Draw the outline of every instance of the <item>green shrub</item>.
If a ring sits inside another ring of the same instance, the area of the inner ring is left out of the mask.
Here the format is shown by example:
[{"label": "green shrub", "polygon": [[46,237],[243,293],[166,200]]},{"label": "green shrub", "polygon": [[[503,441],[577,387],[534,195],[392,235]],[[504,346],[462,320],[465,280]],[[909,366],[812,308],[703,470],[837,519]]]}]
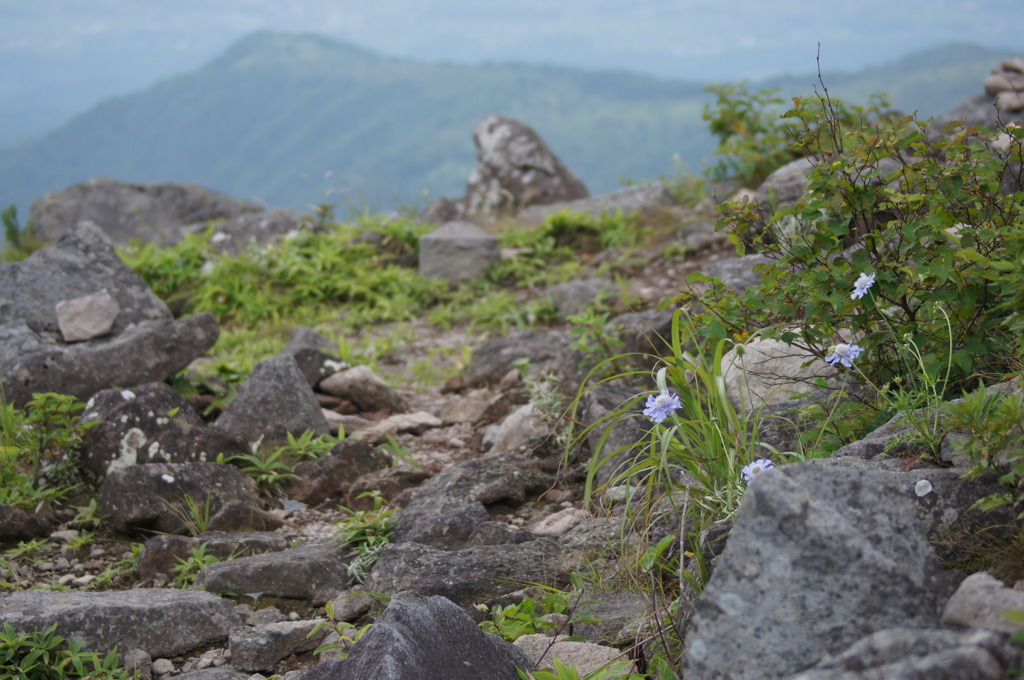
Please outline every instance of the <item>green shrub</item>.
[{"label": "green shrub", "polygon": [[[824,151],[832,135],[858,132],[880,117],[887,106],[885,99],[877,94],[866,107],[848,106],[840,101],[831,102],[817,97],[806,100],[794,100],[797,106],[805,107],[804,119],[818,138],[807,144],[794,144],[794,131],[785,119],[785,99],[776,96],[777,89],[765,89],[750,93],[744,81],[737,84],[713,84],[705,90],[715,95],[715,101],[705,106],[702,116],[709,124],[709,129],[719,141],[715,162],[709,169],[709,175],[713,180],[738,179],[747,187],[757,187],[772,171],[793,160]],[[825,140],[819,137],[826,131]]]},{"label": "green shrub", "polygon": [[128,672],[119,665],[116,649],[103,655],[93,652],[83,651],[81,643],[56,635],[57,624],[53,624],[43,632],[34,632],[18,635],[10,624],[5,623],[0,634],[0,666],[2,677],[14,680],[58,680],[79,678],[89,680],[119,680],[138,677],[138,671]]},{"label": "green shrub", "polygon": [[23,411],[0,398],[0,502],[29,509],[41,502],[64,498],[80,484],[77,462],[83,433],[98,423],[84,423],[77,420],[77,415],[85,406],[71,396],[52,393],[35,394]]},{"label": "green shrub", "polygon": [[[912,117],[875,122],[874,128],[845,132],[831,103],[812,105],[798,98],[784,117],[792,124],[791,142],[805,151],[825,147],[809,177],[806,197],[766,218],[755,203],[725,204],[719,225],[743,253],[746,243],[770,257],[760,283],[739,296],[716,280],[696,275],[689,282],[706,287],[683,298],[698,299],[706,306],[702,319],[712,341],[730,337],[741,340],[755,329],[762,337],[780,339],[824,359],[847,333],[866,353],[857,365],[874,384],[882,386],[898,377],[923,370],[931,376],[950,374],[942,392],[971,385],[979,376],[1010,372],[1020,349],[1016,335],[1022,326],[1018,303],[1024,296],[1024,277],[1017,276],[1024,239],[1024,192],[1004,194],[1000,182],[1021,160],[1021,128],[1012,128],[1010,152],[999,153],[990,146],[993,133],[981,128],[961,128],[938,140],[927,137],[925,125]],[[875,283],[862,299],[852,299],[855,282],[864,274],[874,274]]]}]

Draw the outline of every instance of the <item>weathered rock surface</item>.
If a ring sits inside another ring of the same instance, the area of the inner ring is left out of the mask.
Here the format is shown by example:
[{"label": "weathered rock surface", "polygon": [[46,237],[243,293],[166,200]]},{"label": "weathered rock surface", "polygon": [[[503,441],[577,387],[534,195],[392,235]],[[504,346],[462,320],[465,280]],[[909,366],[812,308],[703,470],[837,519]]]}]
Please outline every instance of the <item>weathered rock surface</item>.
[{"label": "weathered rock surface", "polygon": [[352,436],[356,439],[372,444],[379,444],[385,442],[390,437],[402,433],[420,434],[429,429],[440,427],[443,423],[438,417],[426,411],[417,411],[410,413],[403,413],[392,415],[367,427],[352,431]]},{"label": "weathered rock surface", "polygon": [[147,321],[116,335],[72,345],[56,344],[45,339],[24,324],[0,324],[0,374],[7,399],[17,405],[22,406],[31,400],[33,393],[54,392],[69,394],[84,400],[98,391],[115,385],[128,388],[143,383],[166,380],[214,345],[218,336],[218,328],[212,313],[204,313],[179,320]]},{"label": "weathered rock surface", "polygon": [[114,470],[136,464],[167,463],[213,462],[220,453],[230,456],[249,452],[244,440],[206,428],[203,420],[186,401],[165,382],[153,382],[126,389],[103,389],[90,398],[82,415],[82,421],[98,423],[85,432],[81,463],[82,467],[98,477],[104,477]]},{"label": "weathered rock surface", "polygon": [[558,574],[571,567],[572,561],[555,540],[539,537],[525,542],[482,545],[452,551],[415,543],[389,544],[383,551],[371,574],[367,587],[370,591],[391,594],[408,590],[427,595],[441,595],[464,607],[469,607],[521,589],[524,582],[558,585]]},{"label": "weathered rock surface", "polygon": [[773,171],[756,190],[756,200],[766,219],[770,219],[775,210],[793,204],[805,194],[807,189],[806,178],[816,162],[811,158],[798,158]]},{"label": "weathered rock surface", "polygon": [[208,593],[170,589],[138,589],[129,591],[87,592],[34,590],[14,593],[0,597],[0,625],[7,622],[19,632],[42,631],[57,622],[60,635],[83,642],[87,649],[104,653],[115,647],[124,650],[135,648],[143,649],[153,657],[183,654],[204,645],[226,640],[231,627],[236,624],[231,603]]},{"label": "weathered rock surface", "polygon": [[190,496],[202,512],[209,502],[209,515],[214,515],[229,502],[234,500],[243,501],[258,517],[260,501],[255,484],[251,478],[234,466],[212,463],[189,463],[185,464],[157,464],[135,465],[114,470],[102,481],[98,496],[98,507],[117,531],[130,534],[142,531],[177,533],[188,528],[184,519],[190,517],[187,500]]},{"label": "weathered rock surface", "polygon": [[[166,305],[153,294],[143,280],[117,257],[109,237],[95,224],[84,223],[52,245],[37,252],[24,261],[0,265],[0,372],[7,399],[21,406],[36,392],[59,392],[85,399],[99,390],[115,384],[124,388],[169,377],[214,345],[218,332],[214,317],[207,313],[175,321]],[[69,345],[64,343],[57,312],[57,304],[105,289],[120,311],[107,336]]]},{"label": "weathered rock surface", "polygon": [[500,426],[490,450],[491,453],[504,453],[515,452],[525,447],[537,446],[547,438],[553,435],[554,431],[547,416],[541,412],[532,404],[525,404],[509,414]]},{"label": "weathered rock surface", "polygon": [[611,414],[622,409],[637,396],[636,389],[630,386],[612,383],[602,383],[588,390],[582,401],[581,421],[588,427],[599,422],[607,423],[591,430],[586,439],[592,453],[608,458],[595,473],[595,480],[598,485],[605,485],[628,468],[637,452],[622,448],[642,440],[651,427],[650,421],[640,415],[639,408],[634,407],[635,414],[609,420],[604,420]]},{"label": "weathered rock surface", "polygon": [[195,586],[211,592],[231,592],[239,594],[259,594],[306,601],[318,606],[327,602],[339,592],[352,584],[353,580],[346,572],[345,554],[334,544],[305,546],[272,553],[242,557],[214,564],[203,568],[196,577]]},{"label": "weathered rock surface", "polygon": [[561,320],[581,313],[589,307],[601,301],[612,302],[613,298],[617,298],[617,290],[611,280],[606,278],[587,278],[574,280],[552,286],[545,291],[545,296],[550,299],[556,310],[557,318]]},{"label": "weathered rock surface", "polygon": [[723,375],[727,397],[736,408],[745,411],[772,404],[789,402],[793,397],[811,392],[816,388],[815,378],[828,376],[836,371],[809,352],[779,340],[757,338],[734,347],[722,356]]},{"label": "weathered rock surface", "polygon": [[558,363],[569,343],[565,335],[556,331],[531,330],[514,333],[489,340],[474,349],[470,363],[465,372],[464,381],[467,386],[474,387],[486,384],[496,384],[511,370],[516,368],[516,361],[522,359],[529,360],[529,368],[541,371],[553,367]]},{"label": "weathered rock surface", "polygon": [[[706,679],[782,678],[812,666],[829,654],[837,654],[870,632],[893,627],[937,627],[940,608],[951,586],[917,519],[915,509],[885,473],[854,471],[806,463],[789,465],[760,476],[747,489],[728,542],[700,599],[687,636],[685,662],[687,678]],[[743,640],[744,654],[735,654],[735,641]]]},{"label": "weathered rock surface", "polygon": [[978,572],[966,578],[946,604],[942,617],[942,623],[948,626],[978,628],[1010,634],[1019,633],[1024,627],[1020,622],[1012,621],[1006,617],[1007,612],[1015,611],[1020,612],[1024,611],[1024,592],[1007,587],[998,580],[984,572]]},{"label": "weathered rock surface", "polygon": [[390,465],[391,459],[386,453],[364,442],[346,438],[334,446],[328,454],[316,460],[303,462],[296,465],[292,472],[299,478],[286,481],[282,486],[282,490],[290,498],[311,505],[316,505],[330,499],[344,499],[352,485],[361,476],[377,472]]},{"label": "weathered rock surface", "polygon": [[375,374],[370,366],[356,366],[328,376],[320,382],[319,388],[322,392],[348,400],[355,404],[361,411],[370,412],[385,410],[394,413],[404,412],[407,408],[406,401],[385,381]]},{"label": "weathered rock surface", "polygon": [[512,455],[459,462],[429,480],[413,493],[412,501],[395,516],[392,538],[393,543],[414,542],[449,550],[454,550],[474,544],[474,533],[485,523],[494,524],[484,506],[500,503],[512,506],[521,505],[532,494],[539,494],[553,484],[553,476],[540,470],[526,459]]},{"label": "weathered rock surface", "polygon": [[290,655],[315,649],[327,633],[327,629],[322,629],[314,633],[318,620],[272,622],[258,627],[235,627],[230,631],[229,642],[232,666],[247,672],[272,672],[278,662]]},{"label": "weathered rock surface", "polygon": [[426,597],[412,593],[401,593],[393,596],[388,608],[375,624],[353,648],[347,659],[323,662],[303,676],[303,680],[411,680],[518,680],[517,669],[532,670],[529,660],[520,650],[500,638],[481,631],[465,612],[444,597]]},{"label": "weathered rock surface", "polygon": [[498,239],[473,223],[463,221],[449,222],[431,233],[421,237],[418,265],[420,274],[426,277],[458,282],[482,277],[488,267],[498,263],[501,257]]},{"label": "weathered rock surface", "polygon": [[214,556],[221,560],[249,555],[286,550],[289,542],[283,535],[267,532],[249,532],[235,533],[212,531],[196,536],[164,535],[155,536],[147,540],[138,558],[137,567],[141,579],[146,580],[156,578],[158,574],[173,576],[173,568],[181,561],[187,560],[194,550],[203,549],[205,554]]},{"label": "weathered rock surface", "polygon": [[46,535],[49,531],[50,525],[37,514],[29,514],[15,507],[5,504],[0,504],[0,543],[12,541],[28,540]]},{"label": "weathered rock surface", "polygon": [[720,279],[725,285],[735,289],[738,293],[742,293],[748,288],[760,282],[762,276],[754,269],[759,265],[769,264],[770,260],[767,256],[755,253],[741,257],[734,257],[716,261],[707,268],[707,275]]},{"label": "weathered rock surface", "polygon": [[192,224],[201,226],[213,220],[234,218],[244,214],[262,212],[258,205],[238,200],[195,184],[129,184],[105,178],[96,178],[48,194],[34,202],[29,220],[48,239],[58,239],[85,219],[102,225],[116,242],[126,244],[133,238],[146,242],[173,243],[180,239]]},{"label": "weathered rock surface", "polygon": [[621,650],[615,648],[584,641],[568,640],[566,635],[558,635],[553,638],[543,634],[534,634],[521,636],[513,644],[525,653],[537,668],[553,668],[555,657],[566,666],[575,666],[580,678],[617,661],[626,661],[623,671],[635,672],[636,668]]},{"label": "weathered rock surface", "polygon": [[464,200],[466,212],[471,215],[492,215],[499,212],[514,212],[533,205],[547,204],[589,197],[587,189],[559,160],[534,130],[521,122],[495,115],[489,115],[481,119],[474,131],[474,141],[477,151],[477,164],[470,176]]},{"label": "weathered rock surface", "polygon": [[632,627],[650,614],[650,602],[645,594],[637,591],[613,590],[589,592],[582,595],[578,607],[579,611],[588,612],[597,617],[598,621],[593,623],[576,622],[573,626],[572,634],[582,636],[589,641],[598,643],[619,645],[630,640],[630,636],[622,631]]},{"label": "weathered rock surface", "polygon": [[261,447],[286,443],[288,433],[299,437],[308,430],[320,435],[328,434],[329,428],[313,393],[292,355],[282,354],[259,363],[239,389],[236,396],[214,424],[215,428],[253,443],[262,442]]},{"label": "weathered rock surface", "polygon": [[[279,208],[264,212],[261,208],[257,208],[258,212],[244,212],[214,224],[211,244],[216,251],[237,254],[251,244],[267,244],[300,230],[310,228],[313,219],[288,208]],[[191,227],[188,231],[206,228],[200,224]]]},{"label": "weathered rock surface", "polygon": [[0,324],[23,323],[36,333],[47,333],[59,337],[60,330],[56,310],[57,303],[105,290],[117,303],[120,311],[112,332],[119,333],[130,325],[150,321],[163,321],[172,319],[171,311],[151,290],[142,278],[120,260],[107,233],[96,224],[83,223],[51,245],[34,253],[24,261],[0,264]]},{"label": "weathered rock surface", "polygon": [[789,676],[786,680],[862,680],[869,678],[876,680],[1000,680],[1007,677],[1007,671],[1020,664],[1020,653],[1000,635],[990,631],[976,630],[957,631],[938,629],[906,629],[898,628],[879,631],[863,638],[841,653],[827,658],[812,670]]}]

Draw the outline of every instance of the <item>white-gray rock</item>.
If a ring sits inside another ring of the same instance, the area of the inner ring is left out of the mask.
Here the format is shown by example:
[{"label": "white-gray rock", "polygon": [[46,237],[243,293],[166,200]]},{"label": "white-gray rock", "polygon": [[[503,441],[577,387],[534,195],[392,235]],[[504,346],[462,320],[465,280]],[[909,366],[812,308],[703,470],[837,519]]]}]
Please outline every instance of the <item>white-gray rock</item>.
[{"label": "white-gray rock", "polygon": [[96,293],[69,300],[60,301],[55,305],[58,324],[65,342],[77,342],[107,335],[113,328],[120,311],[119,305],[105,288]]},{"label": "white-gray rock", "polygon": [[979,572],[971,575],[962,582],[947,604],[942,615],[942,621],[944,625],[987,629],[1012,634],[1024,630],[1024,624],[1006,618],[1007,611],[1024,612],[1024,593],[1009,587],[985,572]]},{"label": "white-gray rock", "polygon": [[513,644],[524,652],[537,668],[554,668],[554,657],[567,666],[574,665],[580,678],[617,661],[628,661],[623,671],[636,672],[635,664],[629,661],[624,652],[615,648],[586,642],[568,640],[566,635],[559,635],[554,638],[541,634],[520,636]]}]

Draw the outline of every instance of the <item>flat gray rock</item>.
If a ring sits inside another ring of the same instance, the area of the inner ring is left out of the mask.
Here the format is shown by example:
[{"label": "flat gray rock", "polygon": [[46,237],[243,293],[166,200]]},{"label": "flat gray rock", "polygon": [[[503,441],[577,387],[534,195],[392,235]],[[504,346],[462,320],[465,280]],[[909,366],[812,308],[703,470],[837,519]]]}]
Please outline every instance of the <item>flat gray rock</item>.
[{"label": "flat gray rock", "polygon": [[242,595],[265,595],[306,601],[321,605],[355,582],[346,572],[346,556],[334,544],[300,547],[273,553],[238,558],[217,563],[202,569],[197,576],[195,586],[211,592],[230,592]]},{"label": "flat gray rock", "polygon": [[127,591],[89,592],[32,590],[0,596],[0,626],[6,622],[20,632],[41,631],[54,623],[58,624],[58,633],[67,638],[81,641],[88,650],[104,653],[116,647],[121,650],[143,649],[153,658],[182,655],[199,647],[227,640],[230,628],[237,624],[232,603],[209,593],[168,589],[137,589]]}]

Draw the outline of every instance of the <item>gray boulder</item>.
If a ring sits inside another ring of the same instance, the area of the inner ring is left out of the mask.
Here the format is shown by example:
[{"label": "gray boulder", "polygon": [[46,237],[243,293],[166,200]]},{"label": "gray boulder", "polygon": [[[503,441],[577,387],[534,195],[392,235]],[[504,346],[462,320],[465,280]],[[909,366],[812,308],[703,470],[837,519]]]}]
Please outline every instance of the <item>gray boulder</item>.
[{"label": "gray boulder", "polygon": [[768,218],[778,209],[795,203],[806,194],[807,186],[806,179],[810,171],[817,164],[813,158],[806,157],[795,159],[773,171],[756,190],[756,200],[763,214]]},{"label": "gray boulder", "polygon": [[1021,623],[1007,619],[1007,612],[1024,612],[1024,592],[1006,586],[985,572],[977,572],[964,580],[946,604],[942,617],[942,623],[949,626],[979,628],[1011,634],[1019,633],[1024,627]]},{"label": "gray boulder", "polygon": [[394,413],[404,412],[407,408],[406,401],[368,366],[355,366],[328,376],[319,383],[319,391],[353,402],[361,411],[369,412],[385,410]]},{"label": "gray boulder", "polygon": [[578,677],[584,677],[616,662],[623,662],[629,667],[629,671],[635,673],[637,669],[629,660],[625,652],[615,648],[586,641],[572,640],[566,635],[556,635],[552,637],[544,634],[532,634],[519,637],[513,644],[524,652],[537,668],[554,668],[554,658],[567,666],[574,666],[578,673]]},{"label": "gray boulder", "polygon": [[172,320],[172,315],[166,304],[157,297],[142,278],[121,261],[108,234],[94,223],[83,223],[62,236],[57,242],[34,253],[24,261],[0,264],[0,324],[25,323],[33,332],[61,337],[57,309],[58,303],[105,290],[118,305],[119,313],[111,332],[120,333],[130,325],[150,321]]},{"label": "gray boulder", "polygon": [[164,183],[160,184],[131,184],[98,177],[48,194],[34,202],[29,220],[46,239],[58,239],[85,219],[102,225],[117,243],[127,243],[134,238],[144,242],[175,243],[192,225],[204,225],[212,220],[229,219],[248,213],[263,212],[258,205],[238,200],[195,184]]},{"label": "gray boulder", "polygon": [[415,543],[390,544],[383,550],[370,576],[366,590],[390,595],[408,590],[427,595],[441,595],[466,608],[521,590],[525,582],[559,586],[565,586],[559,579],[559,574],[573,568],[576,564],[554,539],[536,538],[525,542],[483,545],[452,551]]},{"label": "gray boulder", "polygon": [[356,643],[347,659],[328,661],[320,664],[303,676],[303,680],[447,680],[519,680],[517,669],[534,670],[528,659],[519,649],[499,638],[481,631],[469,616],[456,605],[442,597],[426,597],[412,593],[403,593],[393,596],[387,609],[363,638]]},{"label": "gray boulder", "polygon": [[519,407],[507,416],[498,428],[490,448],[490,453],[508,453],[523,450],[539,450],[547,439],[554,434],[554,429],[550,422],[550,418],[531,403]]},{"label": "gray boulder", "polygon": [[899,628],[879,631],[859,640],[841,653],[827,658],[813,669],[790,676],[787,680],[927,680],[1003,680],[1010,668],[1019,667],[1020,655],[1004,637],[991,631],[975,630],[958,631],[938,629],[912,629]]},{"label": "gray boulder", "polygon": [[246,443],[240,439],[206,428],[204,422],[186,400],[165,383],[153,382],[126,389],[110,389],[98,391],[87,403],[81,420],[96,423],[85,433],[80,465],[86,470],[98,477],[104,477],[114,470],[136,464],[208,462],[216,460],[218,453],[230,456],[248,452]]},{"label": "gray boulder", "polygon": [[255,627],[238,626],[230,630],[229,643],[232,666],[248,672],[264,671],[269,672],[274,670],[278,662],[292,655],[315,649],[327,634],[327,628],[314,632],[317,620],[275,622]]},{"label": "gray boulder", "polygon": [[[494,524],[484,506],[500,503],[511,506],[523,505],[534,493],[538,495],[552,486],[554,481],[551,475],[538,469],[526,459],[513,455],[458,462],[426,482],[414,492],[410,504],[396,514],[392,536],[392,543],[414,542],[433,546],[442,549],[453,550],[475,544],[473,539],[481,524]],[[476,535],[477,539],[483,540],[485,536]],[[493,538],[493,531],[485,535]]]},{"label": "gray boulder", "polygon": [[489,115],[481,119],[474,131],[474,141],[477,151],[477,164],[470,176],[464,200],[466,213],[472,215],[491,215],[501,212],[515,212],[532,205],[549,204],[589,197],[589,193],[583,183],[570,172],[554,154],[535,131],[521,122],[495,115]]},{"label": "gray boulder", "polygon": [[190,463],[186,464],[156,464],[136,465],[114,470],[102,481],[97,498],[99,511],[108,517],[113,527],[123,533],[150,531],[166,533],[178,533],[190,529],[185,518],[190,518],[188,498],[192,499],[204,513],[213,516],[231,501],[242,501],[258,517],[260,501],[255,483],[251,478],[234,466],[212,463]]},{"label": "gray boulder", "polygon": [[197,575],[195,583],[196,587],[212,592],[229,592],[241,594],[257,594],[306,601],[316,605],[324,604],[338,593],[354,583],[354,579],[346,573],[346,557],[335,544],[305,546],[272,553],[240,557],[204,567]]},{"label": "gray boulder", "polygon": [[328,454],[315,460],[301,462],[293,468],[293,472],[297,478],[284,481],[282,491],[290,498],[309,505],[317,505],[331,499],[344,499],[352,485],[359,477],[379,471],[391,465],[391,458],[385,452],[359,440],[346,439],[337,443]]},{"label": "gray boulder", "polygon": [[51,528],[48,522],[37,515],[31,515],[18,508],[5,504],[0,504],[0,543],[28,540],[47,535]]},{"label": "gray boulder", "polygon": [[748,288],[759,283],[761,279],[761,274],[754,270],[756,266],[770,263],[771,261],[767,256],[759,254],[752,254],[741,257],[734,257],[716,261],[707,268],[706,275],[720,279],[727,286],[731,287],[739,293],[743,293]]},{"label": "gray boulder", "polygon": [[168,589],[138,589],[125,591],[89,592],[35,590],[13,593],[0,598],[0,624],[10,624],[17,632],[42,631],[56,622],[59,635],[84,643],[86,649],[104,653],[116,647],[121,650],[143,649],[153,658],[181,655],[200,647],[227,640],[230,628],[237,624],[232,603],[209,593]]},{"label": "gray boulder", "polygon": [[[890,477],[882,473],[804,463],[791,465],[759,475],[747,489],[727,544],[699,601],[686,639],[685,666],[687,679],[763,680],[784,677],[809,668],[830,654],[837,654],[867,634],[889,627],[937,627],[939,612],[951,585],[925,536],[914,508]],[[744,654],[735,654],[736,641],[742,641]]]},{"label": "gray boulder", "polygon": [[573,280],[552,286],[545,291],[544,295],[550,299],[556,310],[557,318],[563,320],[570,316],[579,314],[589,307],[601,301],[614,302],[618,296],[616,288],[611,280],[606,278],[587,278]]},{"label": "gray boulder", "polygon": [[241,438],[251,443],[261,442],[265,446],[287,442],[287,433],[298,437],[307,431],[312,431],[317,435],[328,435],[329,427],[313,392],[292,355],[282,354],[259,363],[239,389],[236,396],[214,424],[214,428]]},{"label": "gray boulder", "polygon": [[517,360],[526,360],[530,369],[542,373],[557,367],[563,358],[569,343],[565,334],[556,331],[528,330],[489,340],[474,349],[470,362],[465,372],[464,381],[467,387],[476,387],[486,384],[496,384],[511,370],[517,367]]},{"label": "gray boulder", "polygon": [[[58,392],[84,399],[113,384],[128,388],[141,383],[165,380],[212,346],[219,335],[214,317],[207,313],[175,321],[166,305],[152,293],[145,281],[119,259],[108,236],[93,223],[83,223],[52,245],[33,254],[24,261],[0,265],[0,373],[7,399],[23,406],[34,392]],[[56,306],[105,289],[119,310],[109,335],[69,345],[64,343]]]},{"label": "gray boulder", "polygon": [[454,282],[458,282],[482,277],[488,267],[499,262],[501,257],[498,239],[473,223],[463,221],[449,222],[431,233],[421,237],[418,264],[420,274],[426,277],[443,279]]},{"label": "gray boulder", "polygon": [[22,323],[0,324],[0,376],[7,399],[20,407],[26,405],[34,393],[53,392],[68,394],[84,400],[100,390],[116,385],[128,388],[144,383],[166,380],[203,354],[215,343],[219,332],[215,318],[208,312],[178,320],[146,321],[116,335],[72,345],[59,344],[48,340]]},{"label": "gray boulder", "polygon": [[[310,228],[311,218],[288,208],[280,208],[265,212],[260,208],[257,212],[245,212],[216,223],[213,228],[211,244],[215,251],[238,254],[251,244],[267,244],[291,233]],[[206,229],[205,224],[198,224],[191,229]]]},{"label": "gray boulder", "polygon": [[146,580],[156,578],[160,573],[169,576],[173,575],[173,568],[182,560],[188,559],[194,550],[203,549],[205,554],[214,556],[221,560],[242,556],[281,551],[289,548],[289,542],[283,535],[267,532],[244,532],[236,533],[211,531],[197,536],[159,535],[148,539],[139,555],[137,563],[137,570],[141,579]]}]

